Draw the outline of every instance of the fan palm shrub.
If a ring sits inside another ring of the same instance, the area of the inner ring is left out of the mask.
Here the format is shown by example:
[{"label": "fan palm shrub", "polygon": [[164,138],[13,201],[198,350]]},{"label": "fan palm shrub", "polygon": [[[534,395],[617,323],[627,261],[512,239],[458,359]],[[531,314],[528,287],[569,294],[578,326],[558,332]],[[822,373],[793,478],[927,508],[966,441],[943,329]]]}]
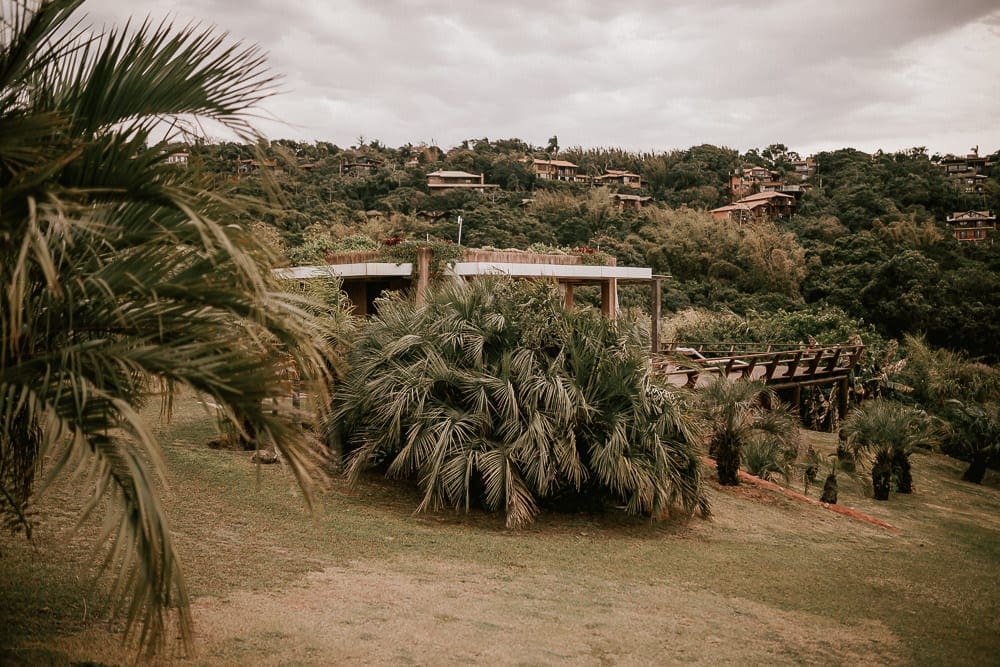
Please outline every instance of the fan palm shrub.
[{"label": "fan palm shrub", "polygon": [[949,424],[949,428],[946,437],[949,452],[968,461],[969,465],[961,479],[978,484],[982,482],[988,468],[1000,462],[1000,404],[993,402],[980,403],[973,401],[961,401],[957,399],[950,399],[945,402]]},{"label": "fan palm shrub", "polygon": [[874,497],[878,500],[888,500],[895,478],[897,492],[912,493],[912,478],[910,457],[918,448],[932,446],[937,440],[936,430],[924,413],[897,402],[879,398],[865,403],[856,408],[844,421],[841,431],[847,448],[853,455],[856,461],[865,462],[870,468]]},{"label": "fan palm shrub", "polygon": [[742,446],[741,456],[742,466],[751,474],[768,481],[773,481],[780,477],[787,481],[790,477],[793,465],[798,453],[796,443],[785,444],[772,439],[764,439],[752,438]]},{"label": "fan palm shrub", "polygon": [[251,233],[227,223],[244,204],[212,189],[196,170],[166,164],[170,143],[181,138],[180,129],[207,120],[218,122],[248,141],[255,138],[247,113],[274,88],[259,49],[231,44],[222,36],[192,25],[178,31],[168,24],[93,34],[73,18],[80,1],[52,0],[38,3],[4,2],[0,7],[0,492],[0,512],[8,526],[30,532],[35,481],[44,462],[51,463],[53,473],[81,471],[94,477],[88,512],[106,495],[115,499],[121,517],[101,539],[111,546],[105,564],[118,562],[120,574],[112,596],[127,615],[127,634],[152,651],[163,642],[166,624],[175,611],[181,637],[191,634],[186,595],[171,532],[157,497],[154,479],[163,477],[161,447],[139,410],[149,398],[162,398],[166,407],[183,387],[211,396],[237,429],[250,430],[279,449],[306,492],[321,466],[318,454],[301,440],[293,415],[264,408],[261,401],[289,395],[289,382],[278,377],[290,358],[320,396],[328,384],[329,354],[314,338],[320,306],[308,298],[287,293],[270,277],[270,253]]},{"label": "fan palm shrub", "polygon": [[730,381],[720,376],[701,392],[700,398],[709,429],[709,455],[716,460],[719,483],[725,485],[739,485],[738,473],[743,455],[743,446],[750,445],[753,449],[754,455],[768,451],[776,455],[769,458],[785,458],[785,451],[797,451],[798,435],[798,420],[786,408],[778,406],[776,395],[762,383],[743,380]]},{"label": "fan palm shrub", "polygon": [[503,513],[508,528],[529,524],[544,505],[569,498],[619,502],[631,513],[660,517],[672,511],[690,515],[703,500],[696,447],[697,425],[678,392],[658,383],[649,373],[648,340],[639,321],[622,318],[611,322],[592,309],[566,311],[554,286],[500,278],[438,286],[421,306],[396,295],[379,302],[379,313],[361,332],[344,381],[337,386],[329,433],[347,453],[348,473],[355,479],[365,468],[379,468],[391,477],[415,480],[424,494],[417,511],[446,507],[467,508],[475,504]]}]

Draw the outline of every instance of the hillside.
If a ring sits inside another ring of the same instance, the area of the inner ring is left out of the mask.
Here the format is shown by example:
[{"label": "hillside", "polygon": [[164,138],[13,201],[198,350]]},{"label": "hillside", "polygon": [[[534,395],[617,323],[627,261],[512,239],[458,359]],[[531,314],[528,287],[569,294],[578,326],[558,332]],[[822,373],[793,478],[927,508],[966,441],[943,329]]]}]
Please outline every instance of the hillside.
[{"label": "hillside", "polygon": [[[591,247],[615,255],[619,264],[648,266],[673,278],[663,293],[665,313],[695,307],[746,314],[786,311],[834,312],[871,325],[885,339],[924,332],[930,343],[995,362],[1000,331],[1000,261],[996,243],[958,241],[947,219],[960,211],[1000,211],[997,154],[975,158],[973,166],[953,156],[928,155],[921,147],[904,152],[867,154],[850,148],[803,157],[779,144],[744,152],[707,145],[660,153],[634,153],[614,148],[560,150],[555,136],[546,148],[531,146],[519,140],[471,140],[446,151],[433,146],[384,147],[376,141],[344,149],[325,142],[274,141],[265,145],[203,144],[187,147],[188,168],[202,171],[212,184],[271,201],[270,208],[254,207],[245,222],[262,224],[293,263],[319,261],[327,251],[353,249],[361,238],[373,243],[392,237],[458,239],[458,217],[463,221],[462,244],[483,247]],[[791,214],[774,214],[746,224],[707,213],[757,190],[771,188],[795,194]],[[494,188],[429,186],[428,173],[465,173]],[[624,290],[623,305],[645,308],[645,295]],[[558,175],[541,172],[549,164],[572,164]],[[621,173],[637,176],[630,182]]]}]

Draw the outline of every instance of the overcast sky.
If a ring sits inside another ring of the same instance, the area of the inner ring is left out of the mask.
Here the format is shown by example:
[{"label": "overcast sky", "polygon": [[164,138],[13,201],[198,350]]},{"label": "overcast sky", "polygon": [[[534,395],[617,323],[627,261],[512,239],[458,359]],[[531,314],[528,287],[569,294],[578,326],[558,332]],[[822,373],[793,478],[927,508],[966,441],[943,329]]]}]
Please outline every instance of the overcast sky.
[{"label": "overcast sky", "polygon": [[281,121],[258,124],[269,137],[328,141],[347,147],[362,136],[390,146],[426,142],[449,148],[468,138],[519,138],[539,146],[557,134],[560,146],[608,146],[661,151],[707,143],[743,150],[780,142],[803,154],[849,146],[868,151],[927,146],[930,152],[964,153],[977,144],[983,154],[1000,149],[1000,4],[995,0],[763,0],[759,2],[712,0],[655,0],[628,2],[549,0],[290,0],[91,0],[83,5],[95,25],[122,23],[128,16],[200,20],[267,49],[272,70],[283,75],[282,94],[266,102],[266,110]]}]

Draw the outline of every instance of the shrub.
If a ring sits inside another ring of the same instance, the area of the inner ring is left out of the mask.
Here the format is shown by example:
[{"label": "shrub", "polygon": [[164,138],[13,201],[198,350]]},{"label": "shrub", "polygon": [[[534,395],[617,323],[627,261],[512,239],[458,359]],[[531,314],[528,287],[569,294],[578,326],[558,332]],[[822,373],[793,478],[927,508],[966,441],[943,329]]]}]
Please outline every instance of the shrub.
[{"label": "shrub", "polygon": [[689,516],[703,500],[700,482],[696,423],[685,409],[684,396],[649,374],[647,334],[637,321],[622,318],[611,322],[593,310],[565,311],[555,286],[486,278],[469,284],[449,284],[433,289],[421,307],[395,295],[382,301],[377,315],[361,333],[347,377],[337,389],[329,432],[331,442],[347,450],[349,475],[355,479],[363,469],[378,468],[391,477],[415,480],[424,495],[417,511],[446,507],[467,508],[474,504],[503,513],[509,528],[529,524],[541,507],[562,501],[624,504],[629,513],[661,517],[673,511]]},{"label": "shrub", "polygon": [[761,383],[742,380],[732,381],[719,377],[702,391],[701,399],[710,430],[709,455],[716,459],[719,482],[724,485],[739,485],[738,472],[741,461],[745,462],[744,447],[751,446],[750,455],[756,467],[762,471],[769,467],[768,458],[774,459],[776,452],[792,449],[797,450],[798,430],[795,418],[786,408],[767,408],[776,401],[775,394]]},{"label": "shrub", "polygon": [[909,457],[918,447],[933,445],[938,438],[936,431],[926,414],[893,401],[877,399],[865,403],[855,409],[844,422],[841,432],[846,442],[846,447],[854,456],[855,460],[867,463],[870,468],[875,500],[888,500],[894,480],[899,493],[911,493],[912,485]]}]

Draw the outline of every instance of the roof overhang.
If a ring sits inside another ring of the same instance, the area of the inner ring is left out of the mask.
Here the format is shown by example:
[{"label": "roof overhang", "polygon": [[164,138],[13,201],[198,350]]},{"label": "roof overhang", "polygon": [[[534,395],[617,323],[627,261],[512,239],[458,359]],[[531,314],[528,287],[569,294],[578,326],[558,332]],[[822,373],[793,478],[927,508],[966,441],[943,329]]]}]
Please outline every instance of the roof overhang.
[{"label": "roof overhang", "polygon": [[309,279],[327,276],[345,278],[410,277],[412,273],[413,267],[412,263],[393,263],[368,262],[362,263],[308,266],[299,266],[274,270],[276,277],[287,279]]},{"label": "roof overhang", "polygon": [[479,275],[508,275],[514,277],[548,277],[563,281],[603,281],[611,279],[622,281],[648,281],[652,279],[651,268],[596,265],[573,265],[484,262],[459,262],[454,265],[454,274],[465,277]]}]

